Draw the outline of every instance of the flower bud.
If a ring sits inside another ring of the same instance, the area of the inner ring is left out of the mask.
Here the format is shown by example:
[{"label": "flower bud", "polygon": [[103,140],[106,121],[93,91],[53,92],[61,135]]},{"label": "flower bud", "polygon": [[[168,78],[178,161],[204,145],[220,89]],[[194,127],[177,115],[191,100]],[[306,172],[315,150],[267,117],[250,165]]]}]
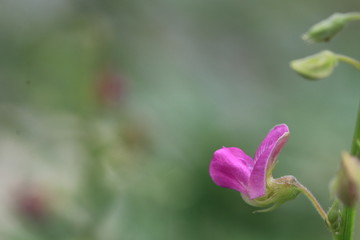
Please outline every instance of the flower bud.
[{"label": "flower bud", "polygon": [[295,71],[300,75],[307,79],[314,80],[325,78],[331,74],[336,65],[338,60],[337,55],[330,51],[326,50],[314,55],[305,58],[294,60],[290,63],[291,68]]},{"label": "flower bud", "polygon": [[330,227],[333,233],[338,234],[340,230],[341,225],[341,221],[342,217],[341,216],[341,212],[339,204],[339,203],[336,199],[328,211],[327,214],[330,225],[329,227]]},{"label": "flower bud", "polygon": [[346,24],[348,22],[352,20],[352,14],[344,13],[346,14],[340,13],[335,13],[326,19],[314,25],[309,29],[307,33],[304,34],[302,38],[306,41],[309,42],[313,43],[320,42],[326,42],[331,40]]},{"label": "flower bud", "polygon": [[332,191],[334,191],[339,200],[345,205],[350,207],[354,206],[359,197],[360,183],[360,162],[356,157],[352,156],[347,153],[343,153],[341,161],[341,167],[336,177],[331,184]]}]

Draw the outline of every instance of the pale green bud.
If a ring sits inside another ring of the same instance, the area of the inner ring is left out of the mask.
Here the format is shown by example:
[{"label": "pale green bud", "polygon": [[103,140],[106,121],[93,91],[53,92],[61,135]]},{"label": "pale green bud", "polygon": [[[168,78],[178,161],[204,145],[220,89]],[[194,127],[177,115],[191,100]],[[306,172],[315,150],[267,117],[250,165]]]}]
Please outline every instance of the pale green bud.
[{"label": "pale green bud", "polygon": [[347,23],[353,20],[357,20],[359,13],[335,13],[326,19],[312,26],[308,31],[308,32],[303,35],[303,39],[308,42],[314,43],[319,42],[326,42],[330,40],[342,29],[343,29],[346,24]]},{"label": "pale green bud", "polygon": [[330,226],[329,226],[333,232],[333,233],[338,234],[340,230],[341,224],[341,218],[342,220],[341,214],[341,210],[339,204],[339,203],[336,199],[330,208],[327,213],[329,224],[330,222]]},{"label": "pale green bud", "polygon": [[330,75],[337,64],[338,60],[337,55],[330,51],[326,50],[314,55],[308,56],[308,57],[291,61],[290,65],[292,69],[305,78],[312,80],[322,79]]},{"label": "pale green bud", "polygon": [[336,177],[331,184],[331,189],[335,194],[340,201],[345,205],[350,207],[354,206],[359,197],[360,185],[360,162],[356,157],[352,156],[347,153],[343,153],[341,161],[341,167]]},{"label": "pale green bud", "polygon": [[246,195],[242,194],[242,199],[250,205],[257,207],[266,207],[270,206],[269,208],[256,211],[257,212],[265,212],[270,211],[275,209],[287,201],[291,200],[296,198],[300,192],[297,185],[297,181],[295,177],[291,176],[285,176],[275,179],[271,178],[267,181],[266,192],[264,196],[254,199],[250,200]]}]

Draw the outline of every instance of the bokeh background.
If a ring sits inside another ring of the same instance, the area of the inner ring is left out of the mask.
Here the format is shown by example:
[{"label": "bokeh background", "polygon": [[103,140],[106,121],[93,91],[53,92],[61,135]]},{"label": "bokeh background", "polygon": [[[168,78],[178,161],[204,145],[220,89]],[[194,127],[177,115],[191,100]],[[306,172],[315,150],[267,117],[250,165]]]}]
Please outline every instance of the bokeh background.
[{"label": "bokeh background", "polygon": [[330,78],[317,82],[303,80],[288,68],[289,61],[327,49],[359,59],[360,24],[354,22],[330,43],[314,45],[305,44],[300,37],[311,25],[335,12],[355,11],[360,9],[359,1],[269,1],[157,0],[153,1],[137,0],[4,0],[0,6],[0,239],[29,240],[117,240],[250,239],[331,239],[330,235],[306,198],[301,196],[270,213],[253,214],[254,208],[246,205],[237,192],[215,186],[208,175],[208,165],[213,152],[222,146],[238,146],[252,156],[266,132],[276,124],[288,123],[292,135],[279,157],[274,176],[294,175],[315,194],[326,209],[330,203],[328,184],[338,167],[340,152],[349,149],[359,97],[359,73],[353,67],[341,64]]}]

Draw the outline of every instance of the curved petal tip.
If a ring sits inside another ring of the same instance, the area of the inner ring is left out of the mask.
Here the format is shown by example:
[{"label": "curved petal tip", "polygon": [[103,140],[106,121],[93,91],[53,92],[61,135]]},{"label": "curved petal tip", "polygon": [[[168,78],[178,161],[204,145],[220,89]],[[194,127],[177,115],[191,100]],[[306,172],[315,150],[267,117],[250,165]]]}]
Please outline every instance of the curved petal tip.
[{"label": "curved petal tip", "polygon": [[254,160],[255,164],[249,180],[248,186],[250,199],[254,199],[260,197],[265,194],[266,190],[266,177],[271,176],[271,172],[273,168],[276,158],[286,142],[287,142],[289,134],[290,134],[288,126],[285,124],[279,124],[272,128],[259,146],[255,154]]}]

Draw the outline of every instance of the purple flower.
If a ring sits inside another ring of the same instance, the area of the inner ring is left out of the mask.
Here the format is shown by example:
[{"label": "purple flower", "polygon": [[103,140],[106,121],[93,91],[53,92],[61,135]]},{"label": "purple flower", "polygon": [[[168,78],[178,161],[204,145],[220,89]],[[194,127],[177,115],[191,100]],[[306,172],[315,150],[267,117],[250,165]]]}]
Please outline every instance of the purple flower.
[{"label": "purple flower", "polygon": [[[262,201],[273,198],[274,194],[271,188],[275,189],[274,191],[279,192],[280,188],[275,186],[288,185],[293,180],[292,176],[283,177],[276,185],[268,183],[273,180],[272,175],[272,171],[277,156],[288,139],[289,131],[287,124],[280,124],[272,128],[257,149],[253,159],[244,153],[241,149],[233,147],[228,148],[224,147],[216,151],[213,155],[209,168],[210,178],[219,186],[235,190],[241,193],[244,199],[252,200],[258,198]],[[292,198],[296,197],[297,193],[290,190],[286,194],[290,193]],[[261,198],[269,194],[269,197],[265,199]],[[266,203],[270,203],[268,200]]]}]

